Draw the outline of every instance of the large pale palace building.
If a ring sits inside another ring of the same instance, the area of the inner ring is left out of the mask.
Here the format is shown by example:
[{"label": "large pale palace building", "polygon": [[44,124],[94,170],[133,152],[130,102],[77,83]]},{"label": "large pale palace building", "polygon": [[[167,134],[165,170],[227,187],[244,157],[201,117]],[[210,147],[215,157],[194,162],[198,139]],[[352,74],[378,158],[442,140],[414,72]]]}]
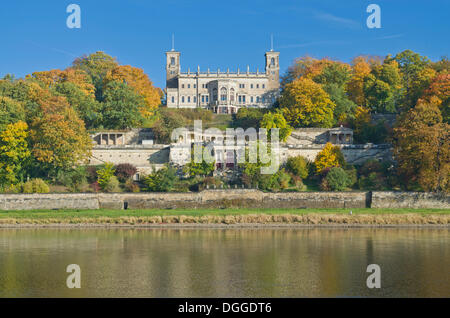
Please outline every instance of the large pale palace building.
[{"label": "large pale palace building", "polygon": [[223,72],[219,70],[211,72],[209,69],[205,72],[200,71],[199,66],[195,72],[181,72],[180,57],[180,52],[172,50],[166,53],[166,81],[167,105],[170,108],[204,108],[209,109],[216,113],[225,114],[229,114],[236,113],[240,107],[266,108],[271,106],[279,93],[280,84],[279,81],[279,52],[270,51],[265,53],[265,71],[250,72],[249,67],[244,71],[237,70],[236,72],[227,71]]}]

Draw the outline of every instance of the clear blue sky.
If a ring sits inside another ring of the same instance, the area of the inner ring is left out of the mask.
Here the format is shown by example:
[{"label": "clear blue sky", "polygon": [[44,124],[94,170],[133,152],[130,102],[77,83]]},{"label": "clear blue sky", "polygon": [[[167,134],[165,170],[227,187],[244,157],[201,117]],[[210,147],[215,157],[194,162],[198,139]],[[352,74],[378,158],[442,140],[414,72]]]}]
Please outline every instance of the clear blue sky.
[{"label": "clear blue sky", "polygon": [[[444,0],[263,0],[167,0],[163,1],[141,0],[53,0],[16,0],[2,2],[0,9],[0,78],[9,72],[20,78],[32,72],[68,67],[75,57],[101,50],[117,58],[121,64],[128,64],[143,68],[156,85],[163,88],[165,84],[164,51],[171,49],[171,34],[175,33],[175,48],[182,52],[181,61],[183,70],[195,70],[198,64],[202,68],[245,69],[248,64],[252,70],[264,68],[264,52],[270,48],[270,33],[274,34],[274,48],[281,52],[280,61],[283,74],[294,58],[305,55],[317,57],[328,57],[348,62],[355,56],[362,54],[387,55],[410,49],[435,60],[448,55],[450,46],[450,0]],[[66,25],[66,7],[72,3],[80,5],[82,10],[82,29],[68,29]],[[366,7],[373,2],[381,6],[382,29],[368,29],[366,25]]]}]

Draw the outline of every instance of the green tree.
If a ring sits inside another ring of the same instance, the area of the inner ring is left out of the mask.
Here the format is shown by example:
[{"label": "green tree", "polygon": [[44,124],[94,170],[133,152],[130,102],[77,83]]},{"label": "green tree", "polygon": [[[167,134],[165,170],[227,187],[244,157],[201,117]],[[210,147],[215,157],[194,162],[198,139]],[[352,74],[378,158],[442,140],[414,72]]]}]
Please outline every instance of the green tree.
[{"label": "green tree", "polygon": [[308,163],[307,159],[302,156],[298,155],[300,156],[290,157],[288,159],[286,165],[287,170],[291,172],[295,175],[300,177],[305,180],[308,176],[309,169],[308,167]]},{"label": "green tree", "polygon": [[110,82],[106,87],[104,94],[104,101],[102,104],[102,123],[105,128],[116,129],[122,129],[136,127],[140,126],[143,122],[143,118],[140,112],[140,108],[144,106],[144,99],[140,96],[131,88],[124,83],[120,82]]},{"label": "green tree", "polygon": [[143,181],[146,186],[144,190],[152,192],[167,192],[172,190],[175,182],[177,178],[176,173],[176,169],[170,166],[167,166],[145,177]]},{"label": "green tree", "polygon": [[7,187],[15,184],[24,179],[25,168],[31,156],[27,141],[29,133],[27,123],[20,121],[16,123],[8,124],[4,130],[0,132],[0,185],[7,186]]},{"label": "green tree", "polygon": [[91,78],[96,90],[95,94],[98,101],[103,101],[103,93],[104,81],[107,74],[119,65],[116,59],[105,53],[100,51],[87,55],[80,57],[73,61],[73,67],[76,69],[80,69],[86,72]]},{"label": "green tree", "polygon": [[334,167],[330,169],[325,178],[332,191],[342,191],[346,189],[351,183],[351,181],[348,175],[345,170],[340,167]]},{"label": "green tree", "polygon": [[279,128],[279,139],[284,142],[285,142],[290,135],[292,131],[292,127],[289,126],[286,120],[283,115],[280,111],[274,112],[269,112],[264,115],[260,124],[261,128],[266,128],[270,139],[271,137],[271,128]]},{"label": "green tree", "polygon": [[22,103],[8,97],[4,97],[0,96],[0,131],[4,129],[7,125],[21,121],[25,121],[25,111]]},{"label": "green tree", "polygon": [[55,94],[58,95],[64,96],[77,113],[78,117],[83,120],[87,128],[93,128],[98,127],[99,123],[101,122],[102,116],[100,109],[102,105],[91,96],[85,94],[78,86],[73,83],[69,82],[63,82],[55,85],[54,90]]},{"label": "green tree", "polygon": [[[430,71],[426,70],[430,65],[430,60],[426,57],[414,52],[410,50],[406,50],[396,55],[394,59],[398,64],[401,71],[404,90],[402,101],[402,106],[405,110],[409,109],[415,105],[418,99],[422,94],[423,90],[429,85],[425,85],[431,80],[430,75]],[[392,59],[388,57],[388,62]]]}]

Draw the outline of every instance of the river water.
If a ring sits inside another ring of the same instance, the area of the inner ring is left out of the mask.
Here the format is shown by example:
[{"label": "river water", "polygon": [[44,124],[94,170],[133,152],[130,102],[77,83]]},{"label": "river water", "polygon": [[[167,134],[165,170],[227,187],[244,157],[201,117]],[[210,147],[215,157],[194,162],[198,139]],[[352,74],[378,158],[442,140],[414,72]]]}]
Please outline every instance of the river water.
[{"label": "river water", "polygon": [[[310,228],[306,229],[0,229],[0,297],[450,297],[450,229],[410,228]],[[81,270],[81,289],[69,289],[65,283],[69,274],[65,270],[69,264],[78,264]],[[366,272],[368,264],[378,264],[381,270],[381,288],[369,289],[366,284],[367,277],[371,274]]]}]

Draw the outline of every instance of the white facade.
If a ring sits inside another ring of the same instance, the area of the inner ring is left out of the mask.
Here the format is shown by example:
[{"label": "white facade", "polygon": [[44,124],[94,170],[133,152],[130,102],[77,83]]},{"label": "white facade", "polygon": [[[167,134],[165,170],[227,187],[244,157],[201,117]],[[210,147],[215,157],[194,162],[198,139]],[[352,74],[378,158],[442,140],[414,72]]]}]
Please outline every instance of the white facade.
[{"label": "white facade", "polygon": [[236,113],[239,108],[244,107],[266,108],[272,105],[279,93],[279,52],[266,52],[265,57],[266,64],[264,72],[250,72],[248,67],[246,71],[229,72],[231,71],[222,72],[218,70],[214,72],[207,71],[202,73],[199,67],[196,72],[181,72],[180,59],[180,52],[170,51],[166,53],[166,73],[167,81],[166,85],[167,101],[168,108],[203,108],[210,109],[216,113],[228,114]]}]

